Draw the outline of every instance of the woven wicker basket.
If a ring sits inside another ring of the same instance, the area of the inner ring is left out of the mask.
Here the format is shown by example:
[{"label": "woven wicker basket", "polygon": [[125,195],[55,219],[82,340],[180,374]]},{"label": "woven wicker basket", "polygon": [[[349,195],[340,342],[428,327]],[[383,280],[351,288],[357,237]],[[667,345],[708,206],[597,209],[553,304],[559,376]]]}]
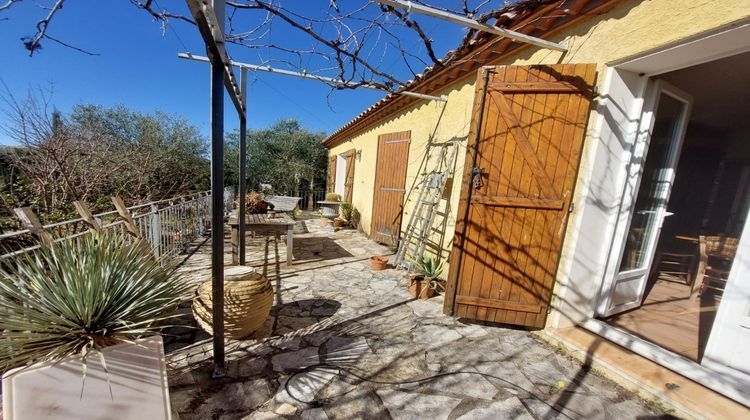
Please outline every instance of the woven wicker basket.
[{"label": "woven wicker basket", "polygon": [[[268,318],[273,302],[273,291],[269,281],[263,276],[250,267],[232,267],[225,270],[224,275],[224,317],[225,337],[232,339],[240,339],[246,337],[260,328]],[[211,280],[203,283],[198,287],[192,308],[195,318],[204,330],[212,334],[212,293]]]}]

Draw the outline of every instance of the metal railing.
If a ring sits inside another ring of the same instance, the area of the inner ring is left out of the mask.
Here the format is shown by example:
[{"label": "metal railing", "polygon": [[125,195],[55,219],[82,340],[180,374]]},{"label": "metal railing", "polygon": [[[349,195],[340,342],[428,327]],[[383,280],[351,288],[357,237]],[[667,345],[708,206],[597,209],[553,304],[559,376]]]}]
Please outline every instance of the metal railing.
[{"label": "metal railing", "polygon": [[[93,230],[92,221],[96,224],[96,228],[134,237],[132,232],[137,232],[139,238],[149,244],[155,257],[166,260],[186,251],[191,243],[206,234],[210,228],[211,218],[211,199],[210,192],[202,192],[194,194],[142,204],[96,214],[88,220],[83,217],[45,225],[32,226],[12,232],[0,234],[0,262],[40,248],[40,236],[43,235],[55,242],[77,238],[87,234]],[[225,197],[231,197],[231,192],[225,191]],[[123,217],[123,211],[130,217]]]},{"label": "metal railing", "polygon": [[139,205],[128,208],[134,223],[141,237],[148,241],[155,257],[169,258],[177,255],[186,252],[190,244],[207,233],[211,223],[210,192],[194,194],[190,196]]}]

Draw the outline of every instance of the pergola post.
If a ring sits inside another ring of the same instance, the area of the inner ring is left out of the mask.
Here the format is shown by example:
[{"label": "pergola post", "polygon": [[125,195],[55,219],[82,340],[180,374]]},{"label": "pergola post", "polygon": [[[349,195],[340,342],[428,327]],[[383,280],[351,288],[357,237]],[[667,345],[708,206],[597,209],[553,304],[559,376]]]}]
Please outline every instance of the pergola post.
[{"label": "pergola post", "polygon": [[[239,265],[246,265],[246,227],[245,222],[246,204],[245,200],[246,192],[246,166],[247,162],[246,155],[246,150],[247,146],[246,141],[246,127],[247,107],[240,113],[239,137],[239,186],[238,199],[239,203],[238,214],[238,228],[239,238],[238,242],[239,254]],[[247,101],[247,69],[241,69],[240,85],[242,102],[246,107]]]},{"label": "pergola post", "polygon": [[[225,15],[225,0],[185,0],[189,8],[205,44],[211,66],[211,193],[212,229],[211,242],[212,246],[211,265],[211,273],[213,306],[212,313],[214,378],[223,377],[225,373],[224,322],[224,285],[223,281],[224,261],[224,203],[223,199],[224,181],[224,158],[223,154],[224,138],[224,87],[242,119],[246,114],[246,106],[240,97],[241,93],[232,69],[232,62],[226,50],[224,37]],[[238,216],[244,218],[244,213]]]},{"label": "pergola post", "polygon": [[[211,258],[212,294],[213,362],[214,368],[213,377],[223,377],[225,373],[224,322],[224,284],[223,280],[224,262],[223,248],[224,242],[224,152],[224,66],[220,60],[213,60],[211,64],[210,103],[211,147],[211,194],[212,226],[211,235],[212,253]],[[213,8],[215,12],[221,33],[224,33],[224,0],[213,0]]]}]

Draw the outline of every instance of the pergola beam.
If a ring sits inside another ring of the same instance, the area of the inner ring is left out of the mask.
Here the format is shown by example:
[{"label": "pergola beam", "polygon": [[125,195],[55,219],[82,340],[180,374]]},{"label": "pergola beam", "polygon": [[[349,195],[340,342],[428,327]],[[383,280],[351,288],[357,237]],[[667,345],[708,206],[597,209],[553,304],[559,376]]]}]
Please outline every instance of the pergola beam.
[{"label": "pergola beam", "polygon": [[[245,70],[261,71],[300,78],[316,80],[326,83],[333,83],[355,88],[364,88],[378,90],[400,95],[416,97],[421,99],[447,102],[447,95],[436,96],[407,91],[390,91],[374,85],[368,84],[355,84],[339,79],[301,72],[297,72],[283,69],[274,68],[270,66],[264,66],[246,63],[236,62],[231,62],[232,66]],[[178,53],[179,58],[198,61],[210,62],[209,57],[200,56],[189,53]]]},{"label": "pergola beam", "polygon": [[567,46],[542,39],[511,30],[485,24],[473,19],[406,0],[370,0],[377,3],[397,8],[405,9],[409,12],[414,12],[456,23],[467,27],[498,35],[520,42],[564,52],[568,50]]},{"label": "pergola beam", "polygon": [[206,46],[207,52],[210,62],[220,65],[224,68],[224,84],[238,113],[244,114],[246,107],[242,99],[242,95],[241,90],[234,75],[231,64],[231,60],[226,49],[223,31],[223,20],[218,19],[211,0],[185,0],[197,25]]}]

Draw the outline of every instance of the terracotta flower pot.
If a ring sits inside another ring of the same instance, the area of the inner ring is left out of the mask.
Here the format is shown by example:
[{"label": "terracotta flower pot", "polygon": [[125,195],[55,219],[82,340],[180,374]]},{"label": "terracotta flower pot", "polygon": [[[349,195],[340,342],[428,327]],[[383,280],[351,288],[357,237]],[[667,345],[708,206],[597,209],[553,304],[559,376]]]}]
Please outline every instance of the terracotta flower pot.
[{"label": "terracotta flower pot", "polygon": [[429,280],[427,280],[422,276],[415,276],[410,279],[410,283],[409,288],[411,296],[416,298],[423,299],[428,299],[435,296],[436,292],[433,288],[429,287]]},{"label": "terracotta flower pot", "polygon": [[348,223],[344,220],[340,219],[334,219],[333,224],[335,229],[336,228],[342,228],[346,226],[347,224]]},{"label": "terracotta flower pot", "polygon": [[388,263],[388,257],[386,256],[371,256],[370,258],[372,270],[382,270],[386,268]]}]

